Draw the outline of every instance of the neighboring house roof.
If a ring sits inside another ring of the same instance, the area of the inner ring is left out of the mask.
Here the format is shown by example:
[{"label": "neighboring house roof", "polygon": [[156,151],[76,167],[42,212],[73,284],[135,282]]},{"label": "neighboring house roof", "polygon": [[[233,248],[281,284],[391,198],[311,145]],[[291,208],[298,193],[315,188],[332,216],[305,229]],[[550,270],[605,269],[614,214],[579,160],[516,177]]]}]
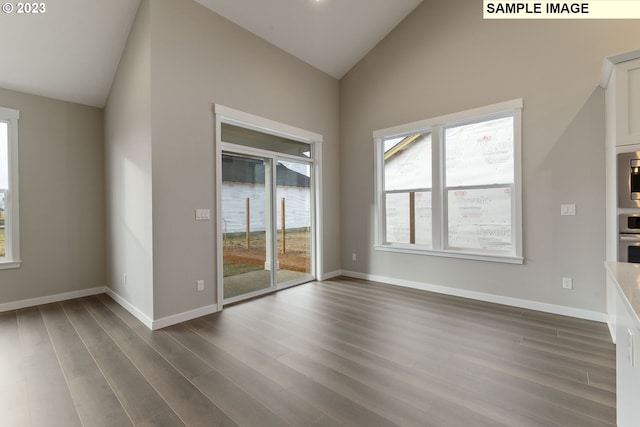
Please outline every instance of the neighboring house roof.
[{"label": "neighboring house roof", "polygon": [[420,133],[420,134],[409,135],[404,138],[399,142],[387,150],[384,154],[384,160],[387,161],[400,152],[401,152],[408,148],[412,144],[417,141],[421,140],[424,135]]},{"label": "neighboring house roof", "polygon": [[[253,184],[264,184],[265,171],[262,160],[225,155],[223,157],[222,178],[223,182],[229,182]],[[310,177],[292,170],[280,163],[277,166],[277,185],[283,186],[306,187],[310,187]]]}]

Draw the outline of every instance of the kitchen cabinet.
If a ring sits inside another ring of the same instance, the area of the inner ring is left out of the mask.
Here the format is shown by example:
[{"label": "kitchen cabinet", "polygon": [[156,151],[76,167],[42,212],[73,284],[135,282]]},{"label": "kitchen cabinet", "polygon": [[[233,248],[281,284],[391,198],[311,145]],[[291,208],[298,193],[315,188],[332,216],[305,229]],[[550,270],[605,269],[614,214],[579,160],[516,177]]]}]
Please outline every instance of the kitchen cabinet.
[{"label": "kitchen cabinet", "polygon": [[632,51],[609,57],[604,60],[600,82],[600,86],[605,90],[605,99],[606,107],[605,111],[606,131],[605,149],[606,223],[606,261],[618,261],[618,232],[617,221],[618,217],[617,188],[617,153],[640,151],[640,49]]},{"label": "kitchen cabinet", "polygon": [[609,325],[616,344],[616,387],[617,409],[617,425],[621,427],[637,427],[640,423],[640,319],[638,315],[640,311],[640,264],[606,262]]},{"label": "kitchen cabinet", "polygon": [[640,422],[640,361],[638,357],[640,353],[640,328],[636,327],[631,315],[626,308],[623,298],[619,296],[617,300],[617,318],[616,333],[617,337],[616,352],[617,410],[618,426],[637,426]]},{"label": "kitchen cabinet", "polygon": [[637,213],[637,209],[622,208],[617,199],[617,158],[619,153],[640,151],[640,49],[607,58],[604,62],[600,85],[605,90],[606,118],[605,164],[606,168],[606,273],[608,323],[612,338],[616,344],[616,381],[617,425],[621,427],[640,427],[640,264],[618,262],[618,243],[619,239],[618,214]]},{"label": "kitchen cabinet", "polygon": [[[630,59],[636,54],[640,56],[639,50],[634,52],[609,59],[611,65],[608,69],[609,78],[605,86],[608,92],[607,103],[607,109],[611,110],[613,120],[611,125],[616,146],[626,146],[640,143],[640,58]],[[606,79],[606,70],[603,74],[603,79]],[[612,63],[613,59],[622,62]]]}]

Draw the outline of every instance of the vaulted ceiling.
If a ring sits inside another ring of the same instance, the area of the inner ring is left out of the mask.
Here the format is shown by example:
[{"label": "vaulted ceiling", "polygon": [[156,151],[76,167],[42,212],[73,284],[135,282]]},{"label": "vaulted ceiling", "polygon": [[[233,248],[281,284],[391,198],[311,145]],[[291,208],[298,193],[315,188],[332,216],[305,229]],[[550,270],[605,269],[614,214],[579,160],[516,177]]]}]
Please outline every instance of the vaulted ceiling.
[{"label": "vaulted ceiling", "polygon": [[[0,13],[0,37],[3,43],[0,59],[0,87],[100,107],[105,103],[140,0],[58,0],[44,3],[45,13],[36,14]],[[334,77],[339,79],[416,7],[423,0],[194,0],[287,52]]]}]

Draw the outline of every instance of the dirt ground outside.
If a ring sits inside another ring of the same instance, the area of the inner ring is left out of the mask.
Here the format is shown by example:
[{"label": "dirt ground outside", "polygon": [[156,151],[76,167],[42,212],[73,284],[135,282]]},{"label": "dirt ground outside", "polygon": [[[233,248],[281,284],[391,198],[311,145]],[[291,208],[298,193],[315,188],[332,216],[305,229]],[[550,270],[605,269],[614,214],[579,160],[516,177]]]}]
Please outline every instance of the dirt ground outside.
[{"label": "dirt ground outside", "polygon": [[[263,269],[266,258],[266,232],[255,232],[250,234],[248,249],[245,233],[227,234],[224,238],[223,247],[224,273],[225,277]],[[283,254],[282,241],[282,233],[278,231],[278,260],[280,269],[301,272],[311,272],[311,233],[307,229],[285,230],[285,246]]]}]

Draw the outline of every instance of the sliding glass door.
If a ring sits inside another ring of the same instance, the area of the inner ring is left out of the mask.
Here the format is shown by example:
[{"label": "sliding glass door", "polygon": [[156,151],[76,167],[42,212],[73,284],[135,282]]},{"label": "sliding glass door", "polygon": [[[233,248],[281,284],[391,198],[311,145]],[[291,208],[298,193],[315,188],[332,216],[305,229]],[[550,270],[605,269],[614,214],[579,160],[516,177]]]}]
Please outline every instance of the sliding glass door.
[{"label": "sliding glass door", "polygon": [[223,304],[233,302],[315,279],[315,217],[314,212],[316,203],[313,150],[312,144],[222,122],[220,128],[220,137],[217,163],[220,170],[218,176],[220,228],[218,248],[222,255],[219,259],[218,276],[222,286],[221,296]]},{"label": "sliding glass door", "polygon": [[278,284],[286,283],[290,281],[312,276],[312,209],[311,164],[279,160],[277,164],[276,213],[278,235],[276,252],[278,261],[278,269],[277,280]]},{"label": "sliding glass door", "polygon": [[270,288],[272,284],[270,256],[272,252],[272,245],[268,242],[271,235],[270,218],[272,195],[271,185],[272,163],[271,159],[246,156],[223,152],[222,161],[222,174],[223,178],[222,189],[223,264],[224,298],[228,299]]}]

